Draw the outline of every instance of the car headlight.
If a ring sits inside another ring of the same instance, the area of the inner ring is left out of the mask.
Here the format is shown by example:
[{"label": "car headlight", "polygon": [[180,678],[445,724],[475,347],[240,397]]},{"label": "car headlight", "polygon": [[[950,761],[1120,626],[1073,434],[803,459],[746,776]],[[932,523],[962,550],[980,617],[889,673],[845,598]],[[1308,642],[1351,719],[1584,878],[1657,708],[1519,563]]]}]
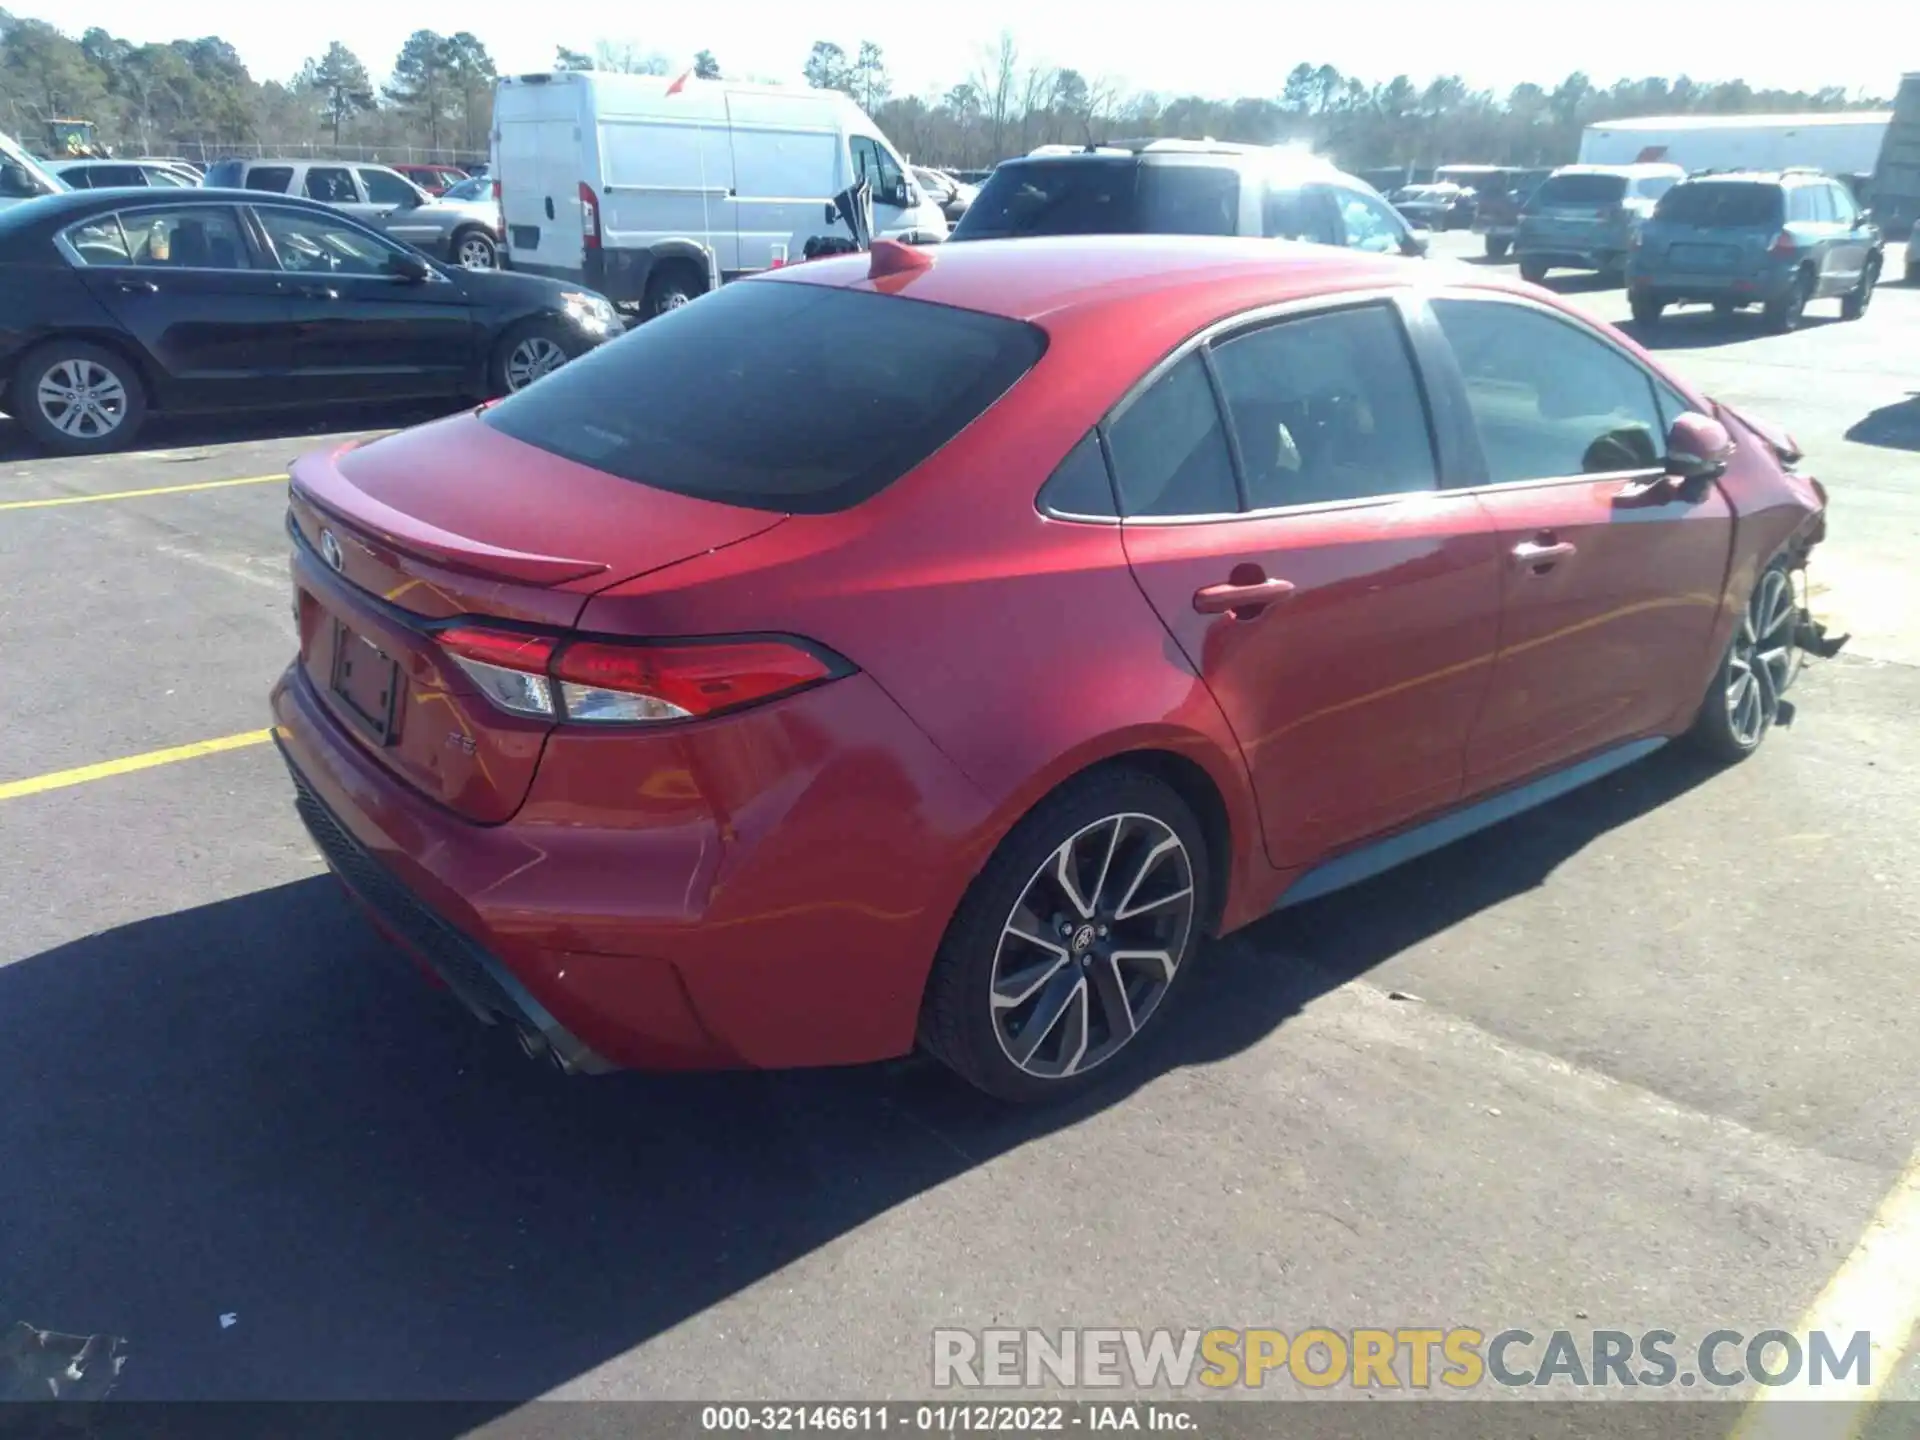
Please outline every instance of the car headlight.
[{"label": "car headlight", "polygon": [[613,328],[617,323],[617,315],[612,305],[603,297],[585,292],[565,292],[561,298],[569,317],[585,329],[597,331],[605,331]]}]

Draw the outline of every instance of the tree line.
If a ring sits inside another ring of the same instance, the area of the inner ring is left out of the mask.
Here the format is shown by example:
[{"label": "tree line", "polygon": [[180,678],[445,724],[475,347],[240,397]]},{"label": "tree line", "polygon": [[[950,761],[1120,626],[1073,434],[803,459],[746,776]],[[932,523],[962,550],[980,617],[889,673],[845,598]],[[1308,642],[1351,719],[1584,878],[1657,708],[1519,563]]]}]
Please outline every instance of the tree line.
[{"label": "tree line", "polygon": [[[1302,61],[1286,75],[1279,94],[1228,99],[1159,94],[1027,56],[1011,34],[1002,33],[962,80],[929,95],[897,95],[880,44],[815,42],[802,68],[807,84],[852,95],[904,152],[917,162],[975,169],[1044,144],[1084,144],[1124,137],[1179,136],[1260,143],[1304,142],[1351,169],[1471,161],[1536,165],[1571,160],[1583,126],[1601,120],[1666,113],[1755,113],[1887,108],[1890,102],[1834,86],[1811,90],[1754,89],[1744,82],[1652,77],[1600,86],[1578,71],[1555,84],[1523,83],[1501,95],[1450,74],[1421,83],[1404,74],[1379,82]],[[488,150],[495,63],[475,34],[417,30],[404,43],[384,84],[375,85],[362,58],[337,41],[286,80],[255,80],[231,44],[214,37],[135,45],[95,26],[76,39],[43,21],[19,19],[0,9],[0,127],[30,146],[43,142],[49,119],[91,119],[99,140],[121,151],[211,156],[224,153],[328,147],[480,158]],[[556,46],[555,68],[721,77],[715,54],[702,49],[690,62],[602,40],[586,50]]]}]

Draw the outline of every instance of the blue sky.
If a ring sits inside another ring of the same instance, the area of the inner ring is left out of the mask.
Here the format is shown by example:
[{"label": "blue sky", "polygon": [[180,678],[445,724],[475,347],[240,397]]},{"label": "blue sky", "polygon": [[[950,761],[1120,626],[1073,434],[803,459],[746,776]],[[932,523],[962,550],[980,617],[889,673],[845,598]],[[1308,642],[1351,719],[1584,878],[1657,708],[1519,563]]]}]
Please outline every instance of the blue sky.
[{"label": "blue sky", "polygon": [[[822,4],[737,0],[723,6],[456,4],[435,0],[400,7],[387,0],[333,0],[317,5],[262,4],[257,0],[194,0],[161,7],[148,0],[88,0],[79,8],[31,0],[8,8],[75,30],[95,23],[136,42],[215,33],[235,45],[258,78],[286,78],[333,39],[343,40],[382,78],[409,30],[474,30],[505,70],[545,69],[557,43],[585,49],[601,38],[663,52],[678,62],[710,47],[728,72],[794,79],[812,41],[829,38],[850,50],[864,37],[882,44],[899,93],[925,93],[964,77],[1004,27],[1013,32],[1023,58],[1114,78],[1129,89],[1230,96],[1279,93],[1286,71],[1304,58],[1373,80],[1460,72],[1472,84],[1503,89],[1521,80],[1551,81],[1578,66],[1603,85],[1623,75],[1691,73],[1698,79],[1742,78],[1757,88],[1841,85],[1891,96],[1902,64],[1920,69],[1920,15],[1911,0],[1866,0],[1849,8],[1847,24],[1793,24],[1791,38],[1749,6],[1722,0],[1616,0],[1555,13],[1551,4],[1496,4],[1489,0],[1373,0],[1369,3],[1310,5],[1187,0],[1175,7],[1096,6],[1083,0],[971,0],[965,4]],[[1870,42],[1874,33],[1909,36],[1908,47]]]}]

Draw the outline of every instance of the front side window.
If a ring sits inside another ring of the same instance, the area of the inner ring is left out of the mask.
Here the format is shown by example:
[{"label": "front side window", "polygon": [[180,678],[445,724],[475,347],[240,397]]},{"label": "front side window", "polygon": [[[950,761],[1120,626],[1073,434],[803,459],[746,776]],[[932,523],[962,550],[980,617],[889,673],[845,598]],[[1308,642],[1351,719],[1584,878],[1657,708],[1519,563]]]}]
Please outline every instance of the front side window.
[{"label": "front side window", "polygon": [[365,188],[368,200],[373,204],[394,205],[411,204],[416,198],[411,186],[399,176],[377,168],[361,168],[358,173]]},{"label": "front side window", "polygon": [[246,250],[235,214],[225,208],[197,206],[190,209],[123,212],[121,222],[133,265],[191,269],[248,269]]},{"label": "front side window", "polygon": [[1240,449],[1250,509],[1341,501],[1434,489],[1437,473],[1424,403],[1402,329],[1391,306],[1374,305],[1281,321],[1214,344],[1213,358]]},{"label": "front side window", "polygon": [[1400,224],[1386,203],[1357,191],[1346,189],[1334,189],[1331,193],[1339,211],[1346,245],[1350,248],[1376,253],[1396,253],[1400,250],[1402,237]]},{"label": "front side window", "polygon": [[1187,355],[1128,406],[1107,429],[1115,479],[1124,514],[1129,517],[1163,517],[1230,514],[1241,509],[1228,443],[1215,397],[1198,351]]},{"label": "front side window", "polygon": [[1432,302],[1433,313],[1459,365],[1492,484],[1644,470],[1661,464],[1663,426],[1650,378],[1636,363],[1600,338],[1528,306],[1495,301],[1439,299]]},{"label": "front side window", "polygon": [[374,275],[386,273],[391,260],[400,250],[366,232],[322,216],[300,211],[263,206],[257,213],[283,268],[291,272],[354,275]]},{"label": "front side window", "polygon": [[896,192],[904,183],[899,167],[878,143],[870,137],[854,136],[849,141],[856,178],[864,177],[868,180],[876,199]]},{"label": "front side window", "polygon": [[1263,210],[1263,232],[1267,237],[1299,240],[1318,244],[1339,245],[1342,237],[1334,220],[1334,213],[1324,194],[1305,190],[1297,186],[1274,185],[1266,195]]},{"label": "front side window", "polygon": [[315,166],[308,169],[303,192],[307,198],[333,204],[356,203],[359,197],[349,173],[345,168]]}]

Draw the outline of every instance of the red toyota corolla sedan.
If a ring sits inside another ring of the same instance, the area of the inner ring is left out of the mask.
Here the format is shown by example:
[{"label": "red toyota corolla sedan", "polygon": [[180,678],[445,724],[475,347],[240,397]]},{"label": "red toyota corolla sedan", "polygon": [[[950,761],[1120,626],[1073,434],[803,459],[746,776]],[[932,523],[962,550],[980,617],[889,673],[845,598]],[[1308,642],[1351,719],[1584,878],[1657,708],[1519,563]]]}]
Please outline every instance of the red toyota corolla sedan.
[{"label": "red toyota corolla sedan", "polygon": [[808,1065],[879,1060],[922,1045],[983,1089],[1014,1099],[1065,1093],[1133,1054],[1206,937],[1357,880],[1598,777],[1683,735],[1732,760],[1760,744],[1804,652],[1837,649],[1803,611],[1793,580],[1823,532],[1825,497],[1786,436],[1712,402],[1624,339],[1536,290],[1393,259],[1265,241],[1124,237],[992,242],[916,253],[890,245],[737,283],[661,318],[496,405],[298,464],[289,514],[301,649],[272,698],[301,813],[332,867],[378,923],[474,1010],[569,1069]]}]

